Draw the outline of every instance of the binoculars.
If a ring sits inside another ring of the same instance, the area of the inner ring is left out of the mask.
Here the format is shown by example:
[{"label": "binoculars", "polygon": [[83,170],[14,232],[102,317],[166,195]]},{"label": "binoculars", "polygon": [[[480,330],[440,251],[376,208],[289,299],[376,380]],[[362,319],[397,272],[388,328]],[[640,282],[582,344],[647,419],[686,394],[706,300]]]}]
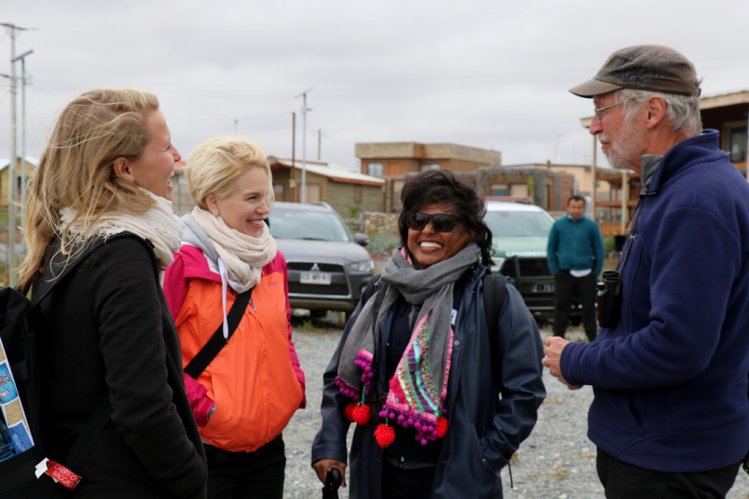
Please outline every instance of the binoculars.
[{"label": "binoculars", "polygon": [[602,272],[602,281],[597,283],[597,315],[599,326],[609,328],[616,326],[621,316],[621,281],[619,272],[614,270]]}]

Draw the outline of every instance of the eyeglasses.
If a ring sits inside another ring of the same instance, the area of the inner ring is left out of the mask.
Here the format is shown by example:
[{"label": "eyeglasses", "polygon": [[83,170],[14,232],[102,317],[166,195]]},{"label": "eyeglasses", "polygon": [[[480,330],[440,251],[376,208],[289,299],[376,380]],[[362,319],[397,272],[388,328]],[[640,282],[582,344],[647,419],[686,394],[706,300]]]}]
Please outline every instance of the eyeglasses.
[{"label": "eyeglasses", "polygon": [[433,214],[431,215],[420,212],[410,213],[407,219],[407,224],[410,229],[422,231],[428,223],[431,223],[433,229],[437,232],[449,232],[453,230],[455,225],[459,223],[459,219],[455,215],[445,214]]},{"label": "eyeglasses", "polygon": [[600,108],[595,108],[594,111],[595,116],[598,121],[601,122],[603,118],[604,113],[624,103],[624,101],[623,101],[612,105]]}]

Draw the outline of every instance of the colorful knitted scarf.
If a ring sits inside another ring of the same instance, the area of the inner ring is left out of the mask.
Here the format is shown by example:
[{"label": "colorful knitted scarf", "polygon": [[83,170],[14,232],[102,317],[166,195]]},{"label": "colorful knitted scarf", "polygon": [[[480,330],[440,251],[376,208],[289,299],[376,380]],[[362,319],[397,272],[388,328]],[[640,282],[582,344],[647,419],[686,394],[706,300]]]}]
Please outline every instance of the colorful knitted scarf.
[{"label": "colorful knitted scarf", "polygon": [[453,335],[451,324],[454,283],[467,269],[478,261],[480,252],[475,243],[470,243],[454,256],[423,269],[415,269],[403,248],[396,250],[382,273],[380,290],[367,301],[350,330],[341,350],[337,383],[341,393],[352,400],[368,403],[374,377],[375,356],[380,340],[379,322],[400,293],[409,304],[420,307],[410,340],[388,386],[389,390],[381,413],[405,427],[415,427],[417,440],[423,443],[436,438],[437,419],[444,414],[452,351]]}]

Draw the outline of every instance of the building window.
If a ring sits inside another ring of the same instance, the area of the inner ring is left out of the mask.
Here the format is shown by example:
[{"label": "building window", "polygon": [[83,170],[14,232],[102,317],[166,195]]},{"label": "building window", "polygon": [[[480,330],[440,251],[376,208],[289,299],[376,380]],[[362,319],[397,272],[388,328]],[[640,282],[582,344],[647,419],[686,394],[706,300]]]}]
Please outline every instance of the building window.
[{"label": "building window", "polygon": [[507,197],[520,200],[525,200],[529,195],[527,184],[517,183],[519,184],[492,184],[490,190],[490,196]]},{"label": "building window", "polygon": [[274,198],[279,201],[284,201],[284,185],[282,184],[273,184]]},{"label": "building window", "polygon": [[517,198],[529,197],[528,184],[512,184],[510,190],[510,196]]},{"label": "building window", "polygon": [[441,166],[437,163],[426,163],[420,165],[420,171],[422,172],[432,170],[439,170]]},{"label": "building window", "polygon": [[353,191],[353,199],[355,203],[361,203],[363,200],[363,187],[360,185],[355,185]]},{"label": "building window", "polygon": [[506,184],[492,184],[490,190],[490,196],[510,196],[510,186]]},{"label": "building window", "polygon": [[367,167],[367,171],[368,175],[376,177],[383,177],[383,164],[381,163],[368,163]]},{"label": "building window", "polygon": [[747,125],[731,126],[730,123],[727,127],[727,147],[730,157],[730,161],[737,163],[746,161],[747,145]]}]

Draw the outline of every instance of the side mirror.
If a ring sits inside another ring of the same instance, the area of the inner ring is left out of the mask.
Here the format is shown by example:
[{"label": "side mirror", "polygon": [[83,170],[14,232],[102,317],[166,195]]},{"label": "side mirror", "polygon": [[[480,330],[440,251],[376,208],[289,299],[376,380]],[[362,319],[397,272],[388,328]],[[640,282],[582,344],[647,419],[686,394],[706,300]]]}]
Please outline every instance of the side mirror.
[{"label": "side mirror", "polygon": [[364,247],[366,247],[369,243],[369,237],[365,234],[358,232],[354,234],[354,242]]}]

